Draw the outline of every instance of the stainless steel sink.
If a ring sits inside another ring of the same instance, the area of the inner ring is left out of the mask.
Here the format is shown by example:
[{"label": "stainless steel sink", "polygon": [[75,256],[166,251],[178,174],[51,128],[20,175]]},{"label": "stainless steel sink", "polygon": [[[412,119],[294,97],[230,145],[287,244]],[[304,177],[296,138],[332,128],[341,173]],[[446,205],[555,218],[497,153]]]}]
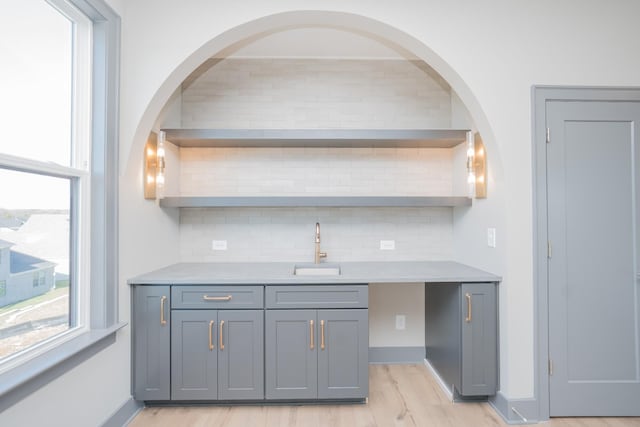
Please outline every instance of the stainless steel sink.
[{"label": "stainless steel sink", "polygon": [[293,273],[294,275],[309,276],[333,276],[342,274],[341,273],[339,264],[317,264],[309,263],[307,264],[299,264],[295,265]]}]

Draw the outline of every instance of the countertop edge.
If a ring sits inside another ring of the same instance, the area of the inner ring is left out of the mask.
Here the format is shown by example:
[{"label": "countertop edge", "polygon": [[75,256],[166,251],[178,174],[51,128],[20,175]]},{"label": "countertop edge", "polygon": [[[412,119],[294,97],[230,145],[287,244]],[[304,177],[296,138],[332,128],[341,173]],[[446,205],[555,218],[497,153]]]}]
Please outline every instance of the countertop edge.
[{"label": "countertop edge", "polygon": [[[377,284],[423,283],[500,282],[501,277],[464,264],[451,261],[385,261],[380,262],[350,262],[340,263],[344,274],[337,276],[295,276],[290,273],[295,263],[274,262],[236,263],[178,263],[136,276],[127,280],[127,285],[252,285],[339,284],[352,284],[356,283]],[[395,274],[392,269],[410,271]]]}]

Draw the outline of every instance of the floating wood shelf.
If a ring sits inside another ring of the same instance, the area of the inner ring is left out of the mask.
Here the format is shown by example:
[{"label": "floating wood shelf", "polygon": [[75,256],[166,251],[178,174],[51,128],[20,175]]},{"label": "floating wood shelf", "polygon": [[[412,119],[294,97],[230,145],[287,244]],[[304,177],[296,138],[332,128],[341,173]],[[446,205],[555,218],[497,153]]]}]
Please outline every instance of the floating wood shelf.
[{"label": "floating wood shelf", "polygon": [[467,197],[443,197],[381,196],[259,196],[252,197],[199,196],[173,196],[160,199],[160,206],[165,207],[197,208],[206,207],[446,207],[471,206],[472,200]]},{"label": "floating wood shelf", "polygon": [[376,130],[366,129],[362,130],[358,129],[164,129],[166,140],[180,147],[333,147],[354,147],[433,148],[450,148],[466,141],[467,129],[380,129]]}]

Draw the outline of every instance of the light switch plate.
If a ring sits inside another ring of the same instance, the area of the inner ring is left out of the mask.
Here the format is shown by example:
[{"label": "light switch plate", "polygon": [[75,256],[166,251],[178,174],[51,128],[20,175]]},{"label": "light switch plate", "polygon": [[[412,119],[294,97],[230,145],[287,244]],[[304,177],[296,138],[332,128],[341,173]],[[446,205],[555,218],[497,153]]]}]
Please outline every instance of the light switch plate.
[{"label": "light switch plate", "polygon": [[212,250],[216,251],[217,250],[227,250],[227,241],[225,240],[213,240],[212,243]]},{"label": "light switch plate", "polygon": [[488,228],[487,231],[487,245],[490,247],[495,248],[496,246],[496,229],[494,228]]},{"label": "light switch plate", "polygon": [[380,250],[395,250],[395,240],[380,240]]},{"label": "light switch plate", "polygon": [[406,326],[406,316],[404,315],[396,315],[395,318],[395,329],[398,330],[405,330]]}]

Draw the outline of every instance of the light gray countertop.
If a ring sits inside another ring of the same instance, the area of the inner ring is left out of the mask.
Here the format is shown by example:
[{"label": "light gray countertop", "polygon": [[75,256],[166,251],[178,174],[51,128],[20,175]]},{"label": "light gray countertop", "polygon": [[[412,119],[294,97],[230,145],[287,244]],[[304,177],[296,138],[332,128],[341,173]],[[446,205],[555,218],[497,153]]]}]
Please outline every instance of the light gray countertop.
[{"label": "light gray countertop", "polygon": [[365,283],[403,283],[426,282],[499,282],[501,277],[463,264],[451,261],[407,261],[393,262],[380,261],[376,262],[340,262],[341,274],[336,276],[298,276],[293,274],[294,265],[307,263],[280,262],[178,263],[129,279],[128,284],[170,285],[205,284],[318,284]]}]

